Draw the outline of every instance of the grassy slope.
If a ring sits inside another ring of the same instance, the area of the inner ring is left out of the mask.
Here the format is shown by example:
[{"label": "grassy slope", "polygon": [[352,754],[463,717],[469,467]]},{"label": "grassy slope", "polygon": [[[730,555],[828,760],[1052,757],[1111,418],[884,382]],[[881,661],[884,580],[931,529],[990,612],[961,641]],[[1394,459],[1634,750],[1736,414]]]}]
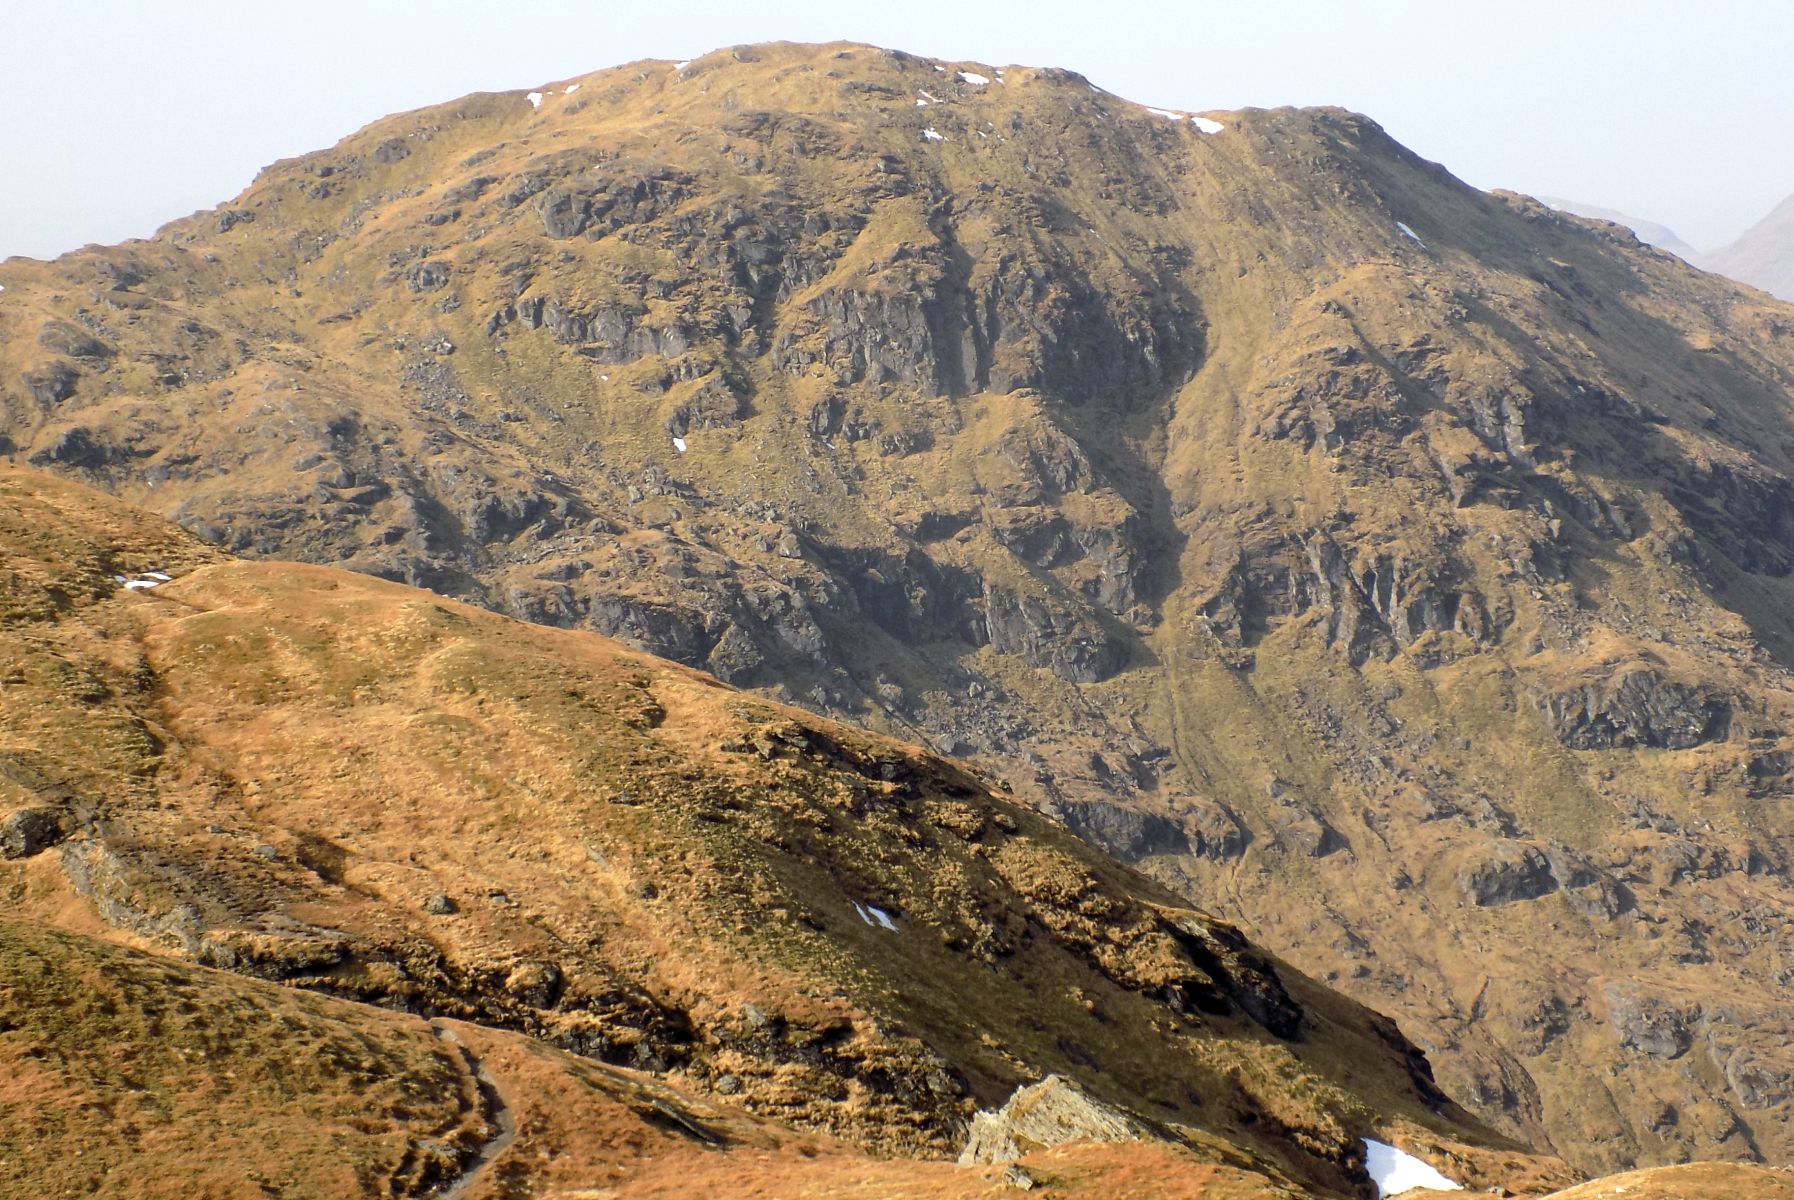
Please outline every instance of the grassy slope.
[{"label": "grassy slope", "polygon": [[[1299,1038],[1272,1037],[1240,1007],[1278,987],[1228,930],[939,759],[756,699],[591,635],[526,626],[424,592],[328,569],[231,561],[120,506],[46,476],[10,471],[0,483],[30,519],[9,538],[9,565],[51,589],[16,601],[3,631],[15,670],[0,732],[12,783],[66,816],[76,833],[63,847],[6,866],[10,913],[348,998],[523,1030],[611,1063],[647,1067],[687,1090],[719,1086],[760,1117],[910,1154],[950,1152],[962,1117],[1048,1071],[1068,1071],[1111,1100],[1186,1130],[1183,1153],[1327,1192],[1345,1185],[1364,1131],[1402,1138],[1471,1177],[1562,1178],[1561,1168],[1515,1152],[1424,1088],[1388,1023],[1283,967],[1275,968],[1304,1014]],[[109,583],[111,563],[181,572],[156,591],[130,594]],[[856,900],[896,915],[896,933],[860,919]],[[442,894],[457,911],[427,911]]]}]

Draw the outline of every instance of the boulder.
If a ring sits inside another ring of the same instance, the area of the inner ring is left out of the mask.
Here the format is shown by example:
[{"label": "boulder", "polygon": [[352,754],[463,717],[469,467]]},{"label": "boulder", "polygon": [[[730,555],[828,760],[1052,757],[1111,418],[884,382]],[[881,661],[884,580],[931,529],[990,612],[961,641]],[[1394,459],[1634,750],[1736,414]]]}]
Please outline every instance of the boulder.
[{"label": "boulder", "polygon": [[45,807],[32,807],[16,811],[0,820],[0,859],[19,859],[33,856],[63,840],[67,835],[68,830],[64,815],[59,810]]},{"label": "boulder", "polygon": [[1186,854],[1192,851],[1188,837],[1177,824],[1163,816],[1099,800],[1066,806],[1064,819],[1067,826],[1084,839],[1129,862],[1155,854]]},{"label": "boulder", "polygon": [[20,381],[37,401],[46,408],[68,398],[74,393],[80,374],[72,365],[64,362],[54,362],[39,370],[23,372],[20,376]]},{"label": "boulder", "polygon": [[1483,855],[1462,868],[1458,878],[1460,888],[1471,903],[1480,908],[1539,898],[1558,890],[1559,884],[1546,853],[1536,846],[1500,838],[1491,844]]},{"label": "boulder", "polygon": [[375,147],[372,156],[375,162],[385,165],[397,163],[410,155],[411,148],[403,137],[393,137],[384,140]]},{"label": "boulder", "polygon": [[1114,1143],[1137,1140],[1149,1134],[1146,1126],[1132,1116],[1091,1096],[1074,1081],[1051,1074],[1038,1083],[1018,1089],[998,1111],[979,1111],[973,1118],[966,1143],[958,1161],[962,1165],[1010,1163],[1034,1151],[1082,1141]]},{"label": "boulder", "polygon": [[1691,1047],[1693,1040],[1685,1014],[1665,999],[1644,993],[1634,988],[1611,984],[1605,990],[1609,1020],[1621,1045],[1638,1051],[1652,1058],[1672,1059],[1680,1056]]}]

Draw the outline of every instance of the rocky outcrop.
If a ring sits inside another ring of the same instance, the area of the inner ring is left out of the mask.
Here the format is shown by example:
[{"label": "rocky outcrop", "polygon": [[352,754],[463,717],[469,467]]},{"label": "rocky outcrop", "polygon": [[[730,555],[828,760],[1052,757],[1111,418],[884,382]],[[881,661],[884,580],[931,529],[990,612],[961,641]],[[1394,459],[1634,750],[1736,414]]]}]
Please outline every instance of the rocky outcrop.
[{"label": "rocky outcrop", "polygon": [[1609,984],[1604,991],[1609,1020],[1619,1044],[1653,1058],[1674,1059],[1687,1052],[1694,1042],[1688,1016],[1680,1007],[1663,998],[1631,985]]},{"label": "rocky outcrop", "polygon": [[1638,747],[1661,749],[1687,749],[1723,736],[1732,711],[1729,701],[1703,688],[1669,679],[1651,667],[1634,667],[1617,672],[1603,680],[1536,697],[1535,706],[1562,744],[1580,750]]},{"label": "rocky outcrop", "polygon": [[32,807],[15,811],[0,819],[0,858],[13,859],[32,857],[60,842],[68,833],[68,815],[59,809],[44,807]]},{"label": "rocky outcrop", "polygon": [[34,466],[54,466],[90,471],[98,470],[127,461],[131,456],[127,450],[86,426],[77,425],[64,430],[45,446],[28,457]]},{"label": "rocky outcrop", "polygon": [[1130,862],[1155,854],[1189,854],[1192,848],[1188,835],[1179,825],[1159,814],[1143,812],[1104,801],[1093,801],[1066,806],[1064,816],[1067,826],[1087,840]]},{"label": "rocky outcrop", "polygon": [[[1077,263],[1068,259],[1050,262],[1017,262],[997,271],[976,290],[968,307],[975,344],[985,348],[978,379],[993,392],[1004,393],[1030,388],[1074,405],[1103,401],[1128,409],[1171,391],[1194,371],[1202,354],[1202,319],[1176,291],[1119,296],[1098,286]],[[1158,273],[1151,262],[1129,262],[1129,267],[1144,277]],[[1036,216],[1029,201],[1015,200],[1024,220]]]},{"label": "rocky outcrop", "polygon": [[1537,847],[1505,839],[1493,843],[1474,861],[1462,868],[1458,877],[1459,886],[1471,903],[1481,907],[1495,906],[1542,897],[1556,891],[1559,885],[1546,854]]},{"label": "rocky outcrop", "polygon": [[21,373],[20,381],[40,406],[47,409],[67,399],[74,394],[81,373],[69,363],[54,362],[40,369]]},{"label": "rocky outcrop", "polygon": [[798,324],[775,343],[773,356],[781,369],[796,375],[814,364],[830,369],[841,383],[899,384],[933,395],[959,394],[970,390],[963,347],[950,342],[931,294],[939,276],[932,274],[890,279],[891,290],[830,289],[808,302]]},{"label": "rocky outcrop", "polygon": [[1075,1142],[1126,1142],[1149,1136],[1150,1131],[1144,1123],[1126,1113],[1091,1096],[1074,1081],[1051,1074],[1038,1083],[1018,1089],[998,1111],[979,1111],[973,1118],[959,1162],[963,1166],[1010,1163],[1032,1152]]},{"label": "rocky outcrop", "polygon": [[1221,1012],[1239,1010],[1277,1038],[1292,1039],[1300,1036],[1305,1016],[1303,1008],[1284,985],[1272,961],[1252,947],[1237,929],[1218,920],[1204,919],[1191,912],[1162,913],[1161,926],[1199,969],[1198,975],[1167,987],[1174,1004],[1180,998],[1192,1007]]},{"label": "rocky outcrop", "polygon": [[1358,665],[1391,646],[1407,648],[1426,633],[1454,632],[1480,643],[1492,632],[1482,601],[1474,593],[1441,585],[1434,570],[1379,556],[1368,562],[1356,562],[1333,538],[1322,536],[1309,539],[1306,546],[1313,602],[1325,612],[1324,631],[1328,641]]},{"label": "rocky outcrop", "polygon": [[1094,618],[1075,612],[1057,602],[1036,594],[1019,592],[986,582],[984,593],[985,623],[990,645],[1000,653],[1013,655],[1033,666],[1044,668],[1069,683],[1092,683],[1107,679],[1119,670],[1126,659],[1126,647],[1109,635]]},{"label": "rocky outcrop", "polygon": [[115,348],[74,323],[63,321],[50,321],[45,324],[38,336],[38,344],[53,353],[71,358],[91,360],[101,363],[114,357],[116,353]]}]

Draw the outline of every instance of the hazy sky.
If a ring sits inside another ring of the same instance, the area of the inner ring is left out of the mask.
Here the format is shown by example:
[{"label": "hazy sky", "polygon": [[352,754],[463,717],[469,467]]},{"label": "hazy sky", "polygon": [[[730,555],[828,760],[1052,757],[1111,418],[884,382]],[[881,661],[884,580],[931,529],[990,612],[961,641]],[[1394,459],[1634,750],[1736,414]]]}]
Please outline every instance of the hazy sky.
[{"label": "hazy sky", "polygon": [[1190,109],[1333,103],[1369,113],[1399,139],[1474,184],[1570,198],[1662,222],[1703,250],[1726,242],[1794,190],[1794,4],[1781,0],[1268,0],[906,1],[868,6],[865,0],[583,3],[566,0],[51,0],[2,0],[8,53],[0,90],[0,255],[50,256],[85,243],[148,235],[161,223],[234,196],[268,162],[328,145],[379,116],[479,91],[518,88],[643,57],[688,58],[720,46],[763,40],[859,40],[944,58],[1069,67],[1127,99]]}]

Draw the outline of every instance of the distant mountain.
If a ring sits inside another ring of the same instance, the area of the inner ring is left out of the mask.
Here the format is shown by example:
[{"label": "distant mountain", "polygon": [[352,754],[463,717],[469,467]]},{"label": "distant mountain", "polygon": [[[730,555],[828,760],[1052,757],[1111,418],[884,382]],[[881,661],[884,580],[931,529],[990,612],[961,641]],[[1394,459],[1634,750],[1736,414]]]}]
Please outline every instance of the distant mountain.
[{"label": "distant mountain", "polygon": [[1704,265],[1713,270],[1762,289],[1784,299],[1794,299],[1794,196],[1790,196],[1731,244],[1714,252]]},{"label": "distant mountain", "polygon": [[1541,196],[1540,200],[1558,210],[1587,218],[1612,222],[1630,228],[1641,241],[1674,254],[1693,265],[1706,267],[1705,256],[1681,238],[1671,229],[1659,223],[1640,219],[1616,210],[1559,197]]}]

